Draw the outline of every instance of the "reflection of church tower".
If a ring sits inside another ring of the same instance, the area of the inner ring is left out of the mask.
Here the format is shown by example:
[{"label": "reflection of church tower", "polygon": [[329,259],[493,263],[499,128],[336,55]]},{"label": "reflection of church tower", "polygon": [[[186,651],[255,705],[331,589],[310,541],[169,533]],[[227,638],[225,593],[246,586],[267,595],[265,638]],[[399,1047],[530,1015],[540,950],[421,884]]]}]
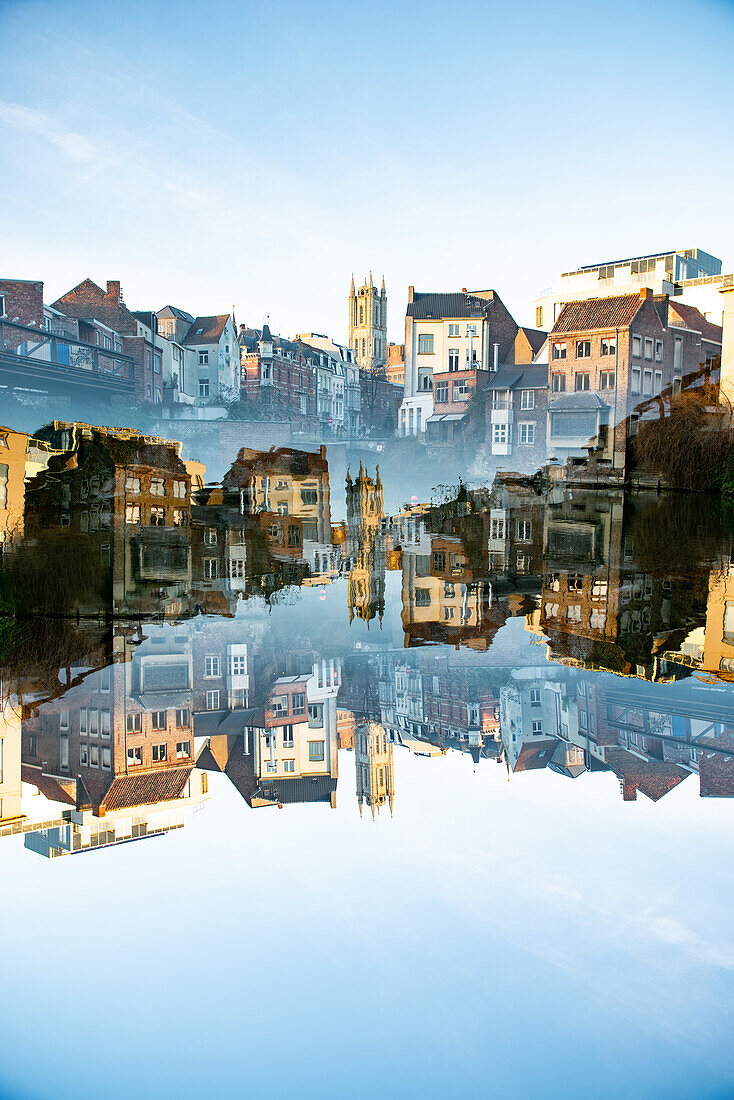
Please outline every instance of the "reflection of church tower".
[{"label": "reflection of church tower", "polygon": [[392,742],[388,741],[383,725],[373,722],[366,722],[358,726],[355,736],[356,792],[361,816],[364,802],[371,809],[373,820],[380,808],[387,800],[392,816],[394,800],[394,781],[393,748]]},{"label": "reflection of church tower", "polygon": [[382,485],[378,466],[374,480],[369,476],[360,463],[358,478],[354,482],[348,469],[346,480],[347,553],[352,562],[349,574],[348,597],[350,624],[355,615],[368,622],[377,615],[381,624],[385,603],[385,573],[386,565],[383,533],[381,529],[384,518]]},{"label": "reflection of church tower", "polygon": [[374,285],[370,271],[369,286],[366,279],[364,285],[355,290],[354,277],[352,276],[349,297],[349,321],[348,334],[349,347],[353,349],[360,367],[366,370],[381,370],[386,363],[387,349],[387,299],[384,278],[379,293]]}]

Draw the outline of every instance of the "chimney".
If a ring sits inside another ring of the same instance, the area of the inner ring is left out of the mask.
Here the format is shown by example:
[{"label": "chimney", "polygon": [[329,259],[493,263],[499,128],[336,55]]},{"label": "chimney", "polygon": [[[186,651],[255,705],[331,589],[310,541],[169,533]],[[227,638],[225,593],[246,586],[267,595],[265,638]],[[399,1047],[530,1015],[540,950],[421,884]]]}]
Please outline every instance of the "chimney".
[{"label": "chimney", "polygon": [[105,297],[113,304],[117,305],[121,303],[122,299],[121,285],[119,281],[112,281],[108,280],[106,284],[106,293]]},{"label": "chimney", "polygon": [[467,294],[467,288],[465,287],[462,288],[462,293],[465,294]]},{"label": "chimney", "polygon": [[412,303],[414,299],[414,286],[410,285],[408,288],[408,303]]},{"label": "chimney", "polygon": [[648,300],[653,298],[653,292],[651,288],[645,287],[640,290],[640,296],[639,294],[641,300]]}]

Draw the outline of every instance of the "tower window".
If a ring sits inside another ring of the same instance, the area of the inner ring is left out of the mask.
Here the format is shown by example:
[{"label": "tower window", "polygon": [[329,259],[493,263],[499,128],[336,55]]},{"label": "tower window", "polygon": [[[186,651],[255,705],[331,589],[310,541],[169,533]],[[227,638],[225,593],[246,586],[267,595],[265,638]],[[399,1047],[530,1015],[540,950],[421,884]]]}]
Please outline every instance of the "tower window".
[{"label": "tower window", "polygon": [[364,310],[363,305],[360,305],[359,310],[359,321],[360,325],[363,324],[364,320]]}]

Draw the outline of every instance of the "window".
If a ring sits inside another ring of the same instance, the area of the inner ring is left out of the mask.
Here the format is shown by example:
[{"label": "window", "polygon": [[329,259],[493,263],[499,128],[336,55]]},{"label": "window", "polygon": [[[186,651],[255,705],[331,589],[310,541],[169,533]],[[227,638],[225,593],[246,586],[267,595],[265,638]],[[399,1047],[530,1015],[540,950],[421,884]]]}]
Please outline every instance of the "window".
[{"label": "window", "polygon": [[570,621],[580,622],[581,618],[581,605],[567,605],[566,610],[566,618]]},{"label": "window", "polygon": [[458,337],[460,334],[460,328],[459,324],[449,324],[448,329],[448,333],[449,337]]},{"label": "window", "polygon": [[176,753],[177,759],[185,759],[190,757],[190,743],[187,739],[187,741],[176,742]]},{"label": "window", "polygon": [[142,717],[140,712],[132,714],[128,714],[126,720],[126,727],[127,733],[140,733],[142,729]]},{"label": "window", "polygon": [[311,728],[323,728],[323,703],[317,703],[315,704],[308,704],[308,726]]},{"label": "window", "polygon": [[633,367],[631,371],[631,394],[640,394],[641,384],[641,369]]},{"label": "window", "polygon": [[680,373],[682,370],[682,338],[676,336],[674,344],[674,351],[673,368],[676,373]]},{"label": "window", "polygon": [[[245,576],[245,559],[234,558],[230,560],[230,579],[243,579]],[[292,530],[297,530],[297,528],[293,528]]]},{"label": "window", "polygon": [[504,518],[491,518],[491,533],[490,537],[494,540],[503,540],[505,537],[505,522]]},{"label": "window", "polygon": [[272,701],[272,708],[273,714],[277,717],[288,714],[288,696],[284,694],[278,694],[273,696]]},{"label": "window", "polygon": [[643,371],[643,394],[648,396],[652,394],[653,376],[653,372],[650,368]]},{"label": "window", "polygon": [[590,357],[591,353],[591,344],[590,340],[582,340],[576,342],[576,358]]},{"label": "window", "polygon": [[198,359],[199,365],[208,365],[209,359],[209,355],[208,351],[200,351],[198,354]]},{"label": "window", "polygon": [[173,525],[179,527],[184,527],[187,523],[187,512],[183,509],[173,509],[172,517],[173,519]]},{"label": "window", "polygon": [[102,768],[106,770],[110,770],[111,766],[111,750],[108,746],[103,746],[101,752],[101,764]]},{"label": "window", "polygon": [[204,543],[209,546],[216,545],[218,540],[217,534],[217,530],[214,528],[206,528],[204,536]]},{"label": "window", "polygon": [[542,727],[542,720],[532,720],[532,735],[537,736],[542,735],[543,730]]},{"label": "window", "polygon": [[458,401],[464,399],[468,395],[470,388],[466,380],[462,378],[462,380],[453,382],[452,401]]},{"label": "window", "polygon": [[637,335],[633,335],[632,340],[632,355],[639,358],[642,354],[642,338]]},{"label": "window", "polygon": [[217,559],[209,558],[203,560],[204,572],[204,578],[210,580],[218,578],[218,563]]},{"label": "window", "polygon": [[140,505],[126,505],[125,514],[126,524],[140,524]]},{"label": "window", "polygon": [[566,378],[565,374],[557,373],[552,373],[552,392],[565,392],[566,388]]},{"label": "window", "polygon": [[325,742],[323,741],[308,741],[309,761],[313,762],[322,761],[324,760],[324,750]]},{"label": "window", "polygon": [[663,356],[663,340],[655,340],[655,360],[658,362],[662,362]]},{"label": "window", "polygon": [[567,353],[567,347],[565,342],[563,343],[554,343],[552,350],[552,358],[555,360],[561,360],[566,359]]},{"label": "window", "polygon": [[159,477],[153,477],[151,480],[151,485],[150,489],[151,495],[164,496],[165,494],[165,486],[164,479]]},{"label": "window", "polygon": [[199,379],[199,397],[204,398],[209,397],[209,379]]},{"label": "window", "polygon": [[448,403],[448,381],[442,382],[434,382],[434,399],[436,403]]},{"label": "window", "polygon": [[516,526],[516,536],[519,541],[530,541],[532,534],[532,525],[531,521],[518,520]]},{"label": "window", "polygon": [[153,762],[161,763],[167,761],[167,746],[165,743],[152,746],[152,756]]},{"label": "window", "polygon": [[645,337],[644,344],[644,358],[647,360],[653,360],[653,351],[654,343],[653,338]]},{"label": "window", "polygon": [[231,674],[234,676],[241,675],[245,675],[246,671],[246,654],[233,654],[231,657]]},{"label": "window", "polygon": [[206,691],[206,709],[209,711],[214,711],[219,710],[220,702],[220,693],[219,689]]},{"label": "window", "polygon": [[305,692],[297,692],[292,695],[293,709],[293,713],[296,715],[302,715],[306,713]]},{"label": "window", "polygon": [[606,337],[601,339],[601,355],[604,356],[616,354],[616,337]]},{"label": "window", "polygon": [[89,760],[88,747],[83,741],[80,745],[80,765],[87,765]]},{"label": "window", "polygon": [[530,390],[522,390],[520,396],[521,397],[520,404],[521,410],[530,410],[534,409],[534,391]]},{"label": "window", "polygon": [[295,759],[285,759],[283,762],[283,769],[285,773],[295,773]]},{"label": "window", "polygon": [[134,747],[127,748],[127,762],[128,766],[135,766],[142,765],[142,746],[138,746]]},{"label": "window", "polygon": [[446,556],[444,551],[434,551],[432,557],[432,567],[434,572],[445,572],[446,566]]},{"label": "window", "polygon": [[285,725],[283,728],[283,747],[293,747],[294,743],[293,725]]},{"label": "window", "polygon": [[476,338],[477,332],[477,326],[473,324],[471,325],[467,325],[466,332],[467,337],[471,336]]},{"label": "window", "polygon": [[534,444],[535,424],[532,422],[521,422],[518,426],[519,431],[518,438],[519,444],[526,445],[530,445]]},{"label": "window", "polygon": [[574,387],[576,392],[587,391],[590,389],[590,376],[589,372],[576,372],[575,377],[575,385]]},{"label": "window", "polygon": [[111,712],[105,709],[99,711],[100,734],[104,739],[109,739],[111,735]]},{"label": "window", "polygon": [[418,354],[433,354],[434,350],[434,339],[433,334],[419,334],[418,341]]},{"label": "window", "polygon": [[539,707],[541,704],[541,690],[538,688],[531,688],[530,693],[530,703],[531,707]]},{"label": "window", "polygon": [[543,325],[543,307],[539,305],[536,309],[536,329],[542,329]]},{"label": "window", "polygon": [[140,492],[140,487],[141,485],[140,478],[132,475],[126,475],[125,486],[126,491],[136,494]]},{"label": "window", "polygon": [[614,389],[615,385],[615,372],[610,370],[604,370],[600,372],[600,390]]},{"label": "window", "polygon": [[152,712],[152,729],[155,731],[160,731],[165,730],[167,725],[166,716],[166,711],[164,710]]},{"label": "window", "polygon": [[654,373],[654,394],[660,394],[662,389],[662,371],[657,369]]},{"label": "window", "polygon": [[205,658],[205,677],[219,677],[221,673],[220,666],[220,659],[218,655],[207,655]]},{"label": "window", "polygon": [[176,714],[176,729],[182,729],[189,728],[190,722],[190,716],[188,708],[177,709]]},{"label": "window", "polygon": [[507,425],[504,423],[496,423],[492,425],[493,431],[493,444],[506,444],[507,440]]},{"label": "window", "polygon": [[153,506],[150,511],[150,524],[153,525],[161,526],[165,525],[165,508],[158,506]]},{"label": "window", "polygon": [[455,348],[450,348],[448,354],[448,366],[449,372],[456,372],[460,369],[459,362],[459,349]]}]

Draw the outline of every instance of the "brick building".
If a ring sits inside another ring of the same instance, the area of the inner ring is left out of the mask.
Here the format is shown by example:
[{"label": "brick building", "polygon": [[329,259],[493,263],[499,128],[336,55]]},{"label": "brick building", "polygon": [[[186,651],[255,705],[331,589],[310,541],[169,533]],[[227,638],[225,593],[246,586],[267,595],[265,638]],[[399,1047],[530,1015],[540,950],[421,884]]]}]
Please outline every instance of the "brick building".
[{"label": "brick building", "polygon": [[[80,337],[114,350],[115,333],[121,340],[123,353],[132,357],[134,366],[135,392],[138,399],[145,403],[161,404],[163,396],[162,352],[155,333],[124,305],[120,281],[107,281],[105,291],[88,277],[53,303],[52,308],[66,316],[76,318],[80,326]],[[101,332],[94,321],[106,327],[108,334]]]},{"label": "brick building", "polygon": [[548,448],[560,461],[593,453],[597,463],[624,472],[628,440],[635,433],[640,415],[652,415],[653,397],[680,392],[684,382],[691,385],[704,373],[708,362],[710,372],[721,349],[721,329],[707,321],[693,308],[673,305],[665,295],[654,298],[652,291],[646,288],[635,294],[567,303],[561,311],[549,337],[550,386]]},{"label": "brick building", "polygon": [[504,365],[492,375],[484,389],[485,402],[484,413],[486,442],[493,456],[512,458],[512,467],[528,473],[544,464],[547,458],[548,366],[543,364],[530,364],[521,366]]},{"label": "brick building", "polygon": [[318,423],[317,391],[318,369],[322,353],[304,344],[273,335],[267,325],[260,330],[240,325],[238,340],[241,366],[240,387],[242,398],[246,401],[255,403],[288,420],[303,431],[315,431]]}]

